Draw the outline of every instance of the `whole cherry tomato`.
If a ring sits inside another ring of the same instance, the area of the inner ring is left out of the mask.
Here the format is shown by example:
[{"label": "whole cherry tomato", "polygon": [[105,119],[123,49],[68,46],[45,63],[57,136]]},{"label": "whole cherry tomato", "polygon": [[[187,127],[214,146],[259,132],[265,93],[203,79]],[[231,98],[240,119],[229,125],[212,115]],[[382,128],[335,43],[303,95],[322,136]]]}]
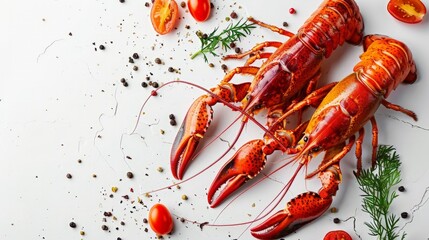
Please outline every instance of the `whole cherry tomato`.
[{"label": "whole cherry tomato", "polygon": [[424,4],[419,0],[390,0],[387,6],[387,8],[389,12],[392,16],[400,21],[407,23],[416,23],[421,22],[423,18],[426,13],[426,8]]},{"label": "whole cherry tomato", "polygon": [[323,240],[352,240],[351,236],[346,232],[342,230],[334,230],[336,231],[331,231],[326,234]]},{"label": "whole cherry tomato", "polygon": [[151,21],[155,31],[162,35],[171,32],[174,27],[179,17],[178,8],[177,3],[173,0],[155,0],[152,7],[151,12]]},{"label": "whole cherry tomato", "polygon": [[211,0],[188,0],[188,3],[187,3],[189,11],[195,20],[200,21],[200,22],[203,21],[207,20],[210,15],[211,8],[210,1]]},{"label": "whole cherry tomato", "polygon": [[148,217],[149,224],[151,228],[155,233],[159,235],[163,235],[167,234],[171,232],[173,228],[173,220],[171,215],[169,211],[164,205],[160,204],[156,204],[151,207]]}]

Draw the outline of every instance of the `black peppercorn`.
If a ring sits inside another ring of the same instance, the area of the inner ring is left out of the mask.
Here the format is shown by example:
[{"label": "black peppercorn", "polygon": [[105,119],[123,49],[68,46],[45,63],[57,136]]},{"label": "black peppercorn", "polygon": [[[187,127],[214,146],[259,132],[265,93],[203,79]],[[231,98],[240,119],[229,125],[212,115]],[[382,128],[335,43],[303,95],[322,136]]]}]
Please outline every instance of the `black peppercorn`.
[{"label": "black peppercorn", "polygon": [[402,212],[401,215],[402,218],[408,218],[408,213],[406,212]]},{"label": "black peppercorn", "polygon": [[77,226],[75,222],[70,222],[69,225],[71,228],[76,228]]},{"label": "black peppercorn", "polygon": [[405,187],[404,186],[400,186],[398,189],[399,192],[404,192],[405,191]]},{"label": "black peppercorn", "polygon": [[340,219],[339,218],[335,218],[334,217],[333,222],[337,224],[340,223]]},{"label": "black peppercorn", "polygon": [[127,177],[131,179],[134,177],[133,173],[131,172],[127,172]]},{"label": "black peppercorn", "polygon": [[105,46],[104,45],[100,45],[99,48],[101,50],[105,50]]}]

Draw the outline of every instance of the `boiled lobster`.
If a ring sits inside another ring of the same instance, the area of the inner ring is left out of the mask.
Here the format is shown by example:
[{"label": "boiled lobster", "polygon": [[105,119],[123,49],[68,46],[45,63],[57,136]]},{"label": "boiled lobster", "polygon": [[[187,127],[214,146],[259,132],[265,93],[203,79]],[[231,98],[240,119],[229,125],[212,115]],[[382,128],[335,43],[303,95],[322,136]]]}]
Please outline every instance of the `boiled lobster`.
[{"label": "boiled lobster", "polygon": [[[329,208],[336,193],[341,179],[340,161],[350,150],[352,145],[356,143],[356,156],[358,161],[356,174],[359,174],[361,166],[361,146],[364,134],[363,126],[370,120],[373,131],[372,148],[376,148],[378,135],[377,126],[374,116],[375,111],[382,105],[390,109],[402,112],[417,120],[416,116],[413,112],[385,100],[394,89],[401,83],[413,83],[416,79],[416,68],[410,51],[404,43],[388,37],[379,35],[369,35],[364,38],[364,53],[360,56],[361,60],[354,68],[354,72],[338,83],[334,83],[315,91],[300,102],[296,104],[278,120],[282,119],[306,106],[316,104],[318,106],[303,132],[295,131],[296,136],[302,136],[297,143],[290,143],[294,146],[285,152],[297,153],[294,159],[299,162],[297,172],[302,166],[306,166],[318,153],[326,152],[323,160],[315,171],[307,175],[308,178],[318,175],[323,185],[318,192],[307,192],[299,195],[286,204],[286,208],[278,212],[259,225],[251,229],[252,236],[262,239],[271,239],[287,235],[303,225],[315,219],[321,215]],[[355,133],[359,133],[356,141]]]},{"label": "boiled lobster", "polygon": [[[263,108],[268,110],[268,125],[271,129],[265,135],[266,141],[271,141],[284,148],[290,147],[288,136],[284,136],[284,126],[278,124],[272,125],[288,108],[292,102],[300,100],[313,91],[320,76],[322,60],[330,56],[334,49],[346,41],[353,44],[358,44],[362,41],[363,33],[363,21],[357,5],[353,0],[325,0],[313,14],[295,34],[250,18],[250,21],[290,37],[287,41],[283,43],[270,41],[259,44],[249,51],[239,55],[228,56],[225,58],[240,58],[252,54],[245,66],[235,68],[225,76],[218,86],[212,89],[210,93],[197,98],[189,109],[173,144],[171,152],[171,168],[173,176],[178,179],[182,179],[185,169],[195,154],[197,147],[207,130],[213,117],[212,106],[220,102],[225,103],[236,103],[241,102],[240,111],[243,115],[242,126]],[[208,195],[208,200],[212,207],[216,206],[230,193],[258,174],[265,164],[265,156],[268,152],[262,153],[261,149],[270,147],[262,140],[254,140],[247,144],[241,149],[251,149],[247,151],[239,151],[228,164],[228,169],[224,169],[218,176],[210,188]],[[253,81],[239,84],[230,83],[235,74],[249,74],[254,75]],[[262,58],[267,58],[261,67],[250,66],[255,60]],[[265,47],[275,47],[278,49],[272,53],[260,52]],[[229,182],[217,198],[213,198],[220,186]]]}]

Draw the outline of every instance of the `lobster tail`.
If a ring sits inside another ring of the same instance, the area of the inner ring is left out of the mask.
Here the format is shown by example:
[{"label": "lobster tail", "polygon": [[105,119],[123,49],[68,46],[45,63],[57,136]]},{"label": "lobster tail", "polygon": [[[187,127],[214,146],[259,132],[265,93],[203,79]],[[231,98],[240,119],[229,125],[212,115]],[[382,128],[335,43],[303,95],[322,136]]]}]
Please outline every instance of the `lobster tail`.
[{"label": "lobster tail", "polygon": [[363,31],[364,27],[363,20],[357,5],[353,0],[326,0],[319,8],[318,14],[313,14],[299,31],[299,35],[304,42],[310,45],[310,47],[321,53],[326,57],[330,56],[333,50],[346,41],[356,45],[362,41],[363,37]]},{"label": "lobster tail", "polygon": [[383,95],[385,99],[401,82],[408,83],[413,83],[417,77],[415,64],[409,49],[405,44],[397,40],[381,35],[367,35],[364,40],[364,47],[365,51],[361,56],[361,61],[355,66],[354,70],[357,74],[358,78],[373,91],[376,95]]}]

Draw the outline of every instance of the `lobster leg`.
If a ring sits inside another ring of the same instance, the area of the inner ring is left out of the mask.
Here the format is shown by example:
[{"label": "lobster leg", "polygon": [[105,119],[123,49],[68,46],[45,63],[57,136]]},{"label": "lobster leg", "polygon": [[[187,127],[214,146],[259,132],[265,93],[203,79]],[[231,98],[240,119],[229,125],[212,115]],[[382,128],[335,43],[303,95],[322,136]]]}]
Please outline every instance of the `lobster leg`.
[{"label": "lobster leg", "polygon": [[256,46],[249,50],[240,54],[237,54],[227,55],[222,58],[223,60],[232,59],[241,59],[245,57],[261,50],[266,47],[273,47],[277,48],[281,46],[282,44],[281,42],[269,41],[265,41],[267,42],[260,43],[256,45]]},{"label": "lobster leg", "polygon": [[[338,189],[338,185],[341,183],[342,177],[338,161],[330,165],[324,170],[320,172],[318,176],[321,181],[322,186],[318,193],[312,192],[306,192],[299,195],[288,202],[285,209],[279,211],[262,223],[252,228],[250,233],[255,237],[261,239],[272,239],[285,236],[293,232],[304,225],[314,220],[320,216],[329,208]],[[330,161],[342,151],[344,144],[332,148],[327,151],[321,165],[324,165],[333,161]]]},{"label": "lobster leg", "polygon": [[376,120],[374,116],[370,119],[370,120],[372,127],[372,163],[372,168],[374,168],[376,163],[376,158],[378,142],[378,129]]},{"label": "lobster leg", "polygon": [[294,36],[295,34],[291,32],[273,25],[268,24],[255,19],[253,17],[249,17],[248,20],[262,27],[267,28],[274,32],[276,32],[282,35],[290,37]]},{"label": "lobster leg", "polygon": [[196,99],[189,109],[175,139],[171,150],[170,163],[173,176],[177,179],[182,179],[185,170],[193,156],[200,140],[202,139],[210,124],[213,117],[213,113],[212,106],[216,104],[221,99],[228,102],[239,102],[246,96],[250,83],[235,84],[229,83],[235,74],[248,74],[255,75],[260,68],[248,66],[249,67],[238,67],[236,68],[226,75],[222,82],[215,88],[211,89],[213,95],[204,95]]}]

